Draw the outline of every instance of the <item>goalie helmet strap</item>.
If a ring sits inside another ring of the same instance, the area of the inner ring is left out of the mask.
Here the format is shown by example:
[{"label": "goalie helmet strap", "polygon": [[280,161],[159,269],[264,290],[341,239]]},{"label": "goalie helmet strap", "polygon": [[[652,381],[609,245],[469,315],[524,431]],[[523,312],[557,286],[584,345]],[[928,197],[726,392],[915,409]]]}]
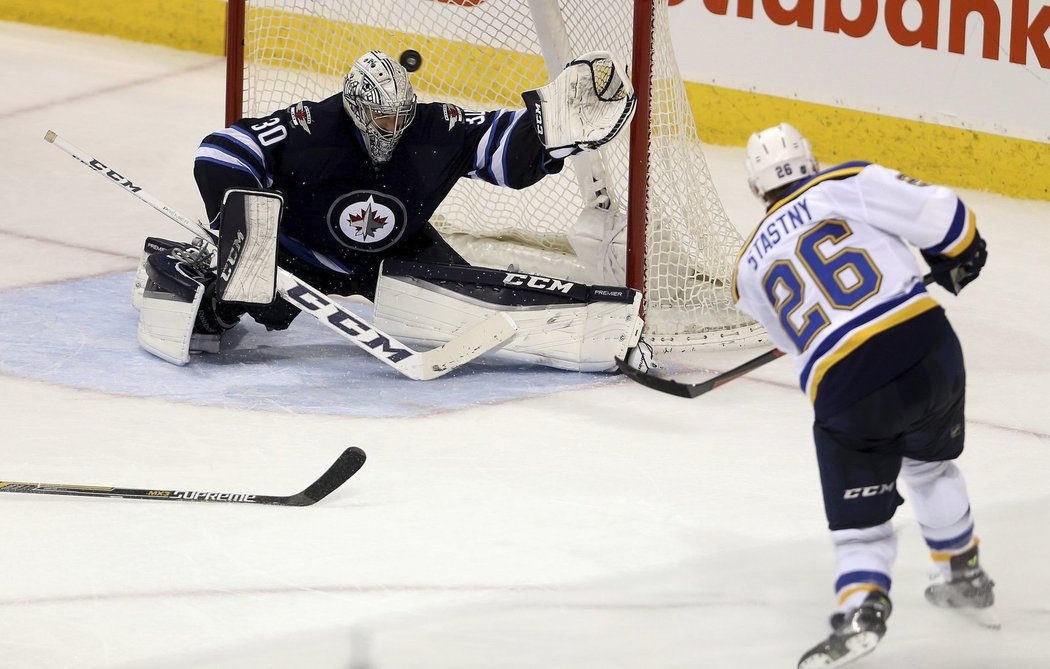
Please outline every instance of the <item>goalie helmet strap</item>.
[{"label": "goalie helmet strap", "polygon": [[403,260],[387,259],[382,266],[382,274],[386,276],[415,278],[439,285],[449,290],[491,304],[505,306],[528,306],[604,302],[633,303],[636,293],[633,289],[615,286],[595,286],[543,276],[487,268],[423,263]]}]

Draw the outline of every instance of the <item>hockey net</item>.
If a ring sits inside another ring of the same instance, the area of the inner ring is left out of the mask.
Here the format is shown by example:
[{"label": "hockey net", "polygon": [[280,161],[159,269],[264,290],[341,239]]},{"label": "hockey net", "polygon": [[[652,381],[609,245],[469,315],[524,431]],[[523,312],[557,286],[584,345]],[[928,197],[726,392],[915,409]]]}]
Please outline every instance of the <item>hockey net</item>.
[{"label": "hockey net", "polygon": [[410,48],[422,55],[422,66],[409,75],[420,100],[452,102],[469,109],[523,108],[520,92],[546,84],[573,56],[604,49],[632,64],[639,107],[631,133],[624,132],[600,150],[571,160],[564,170],[521,192],[463,178],[430,222],[473,264],[492,267],[518,266],[519,270],[591,283],[628,284],[642,290],[646,339],[660,350],[690,350],[705,346],[745,346],[763,341],[763,330],[732,306],[731,277],[741,238],[724,211],[711,179],[671,45],[667,0],[431,0],[230,0],[227,44],[244,46],[228,50],[227,123],[242,117],[260,117],[301,100],[321,100],[341,90],[343,74],[362,53],[377,48],[396,58]]}]

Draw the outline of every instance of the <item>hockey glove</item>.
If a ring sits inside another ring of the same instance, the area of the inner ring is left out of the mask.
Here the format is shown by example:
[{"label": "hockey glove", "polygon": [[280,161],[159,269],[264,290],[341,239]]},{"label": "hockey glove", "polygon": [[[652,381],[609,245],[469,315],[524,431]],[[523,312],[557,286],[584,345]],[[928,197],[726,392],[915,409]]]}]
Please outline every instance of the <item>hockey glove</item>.
[{"label": "hockey glove", "polygon": [[952,293],[957,294],[967,285],[978,277],[987,260],[987,244],[980,235],[976,233],[972,243],[959,256],[951,257],[922,253],[923,257],[929,265],[934,281]]},{"label": "hockey glove", "polygon": [[635,110],[636,98],[625,68],[607,52],[590,52],[572,61],[553,81],[540,88],[523,92],[521,97],[532,114],[539,139],[552,158],[562,159],[585,150],[593,150],[614,138],[631,119]]}]

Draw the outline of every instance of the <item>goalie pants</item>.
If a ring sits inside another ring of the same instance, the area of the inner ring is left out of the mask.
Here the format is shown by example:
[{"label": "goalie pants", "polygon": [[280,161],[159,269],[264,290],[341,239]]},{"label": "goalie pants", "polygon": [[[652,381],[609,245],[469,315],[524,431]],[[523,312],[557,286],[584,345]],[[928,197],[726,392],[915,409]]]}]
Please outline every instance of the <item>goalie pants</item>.
[{"label": "goalie pants", "polygon": [[[395,258],[422,262],[461,265],[469,264],[447,243],[433,227],[427,224],[418,234],[402,242],[389,253],[384,254],[367,267],[357,268],[359,272],[352,275],[333,270],[293,254],[283,245],[279,246],[278,265],[325,294],[348,296],[361,295],[374,302],[380,262],[385,258]],[[287,328],[301,311],[283,298],[279,297],[269,304],[247,308],[247,313],[270,330],[282,330]]]},{"label": "goalie pants", "polygon": [[962,453],[964,442],[965,369],[960,343],[950,328],[920,361],[888,384],[841,411],[814,420],[813,429],[827,521],[831,530],[872,527],[889,521],[903,500],[897,485],[903,458],[929,462],[955,459]]}]

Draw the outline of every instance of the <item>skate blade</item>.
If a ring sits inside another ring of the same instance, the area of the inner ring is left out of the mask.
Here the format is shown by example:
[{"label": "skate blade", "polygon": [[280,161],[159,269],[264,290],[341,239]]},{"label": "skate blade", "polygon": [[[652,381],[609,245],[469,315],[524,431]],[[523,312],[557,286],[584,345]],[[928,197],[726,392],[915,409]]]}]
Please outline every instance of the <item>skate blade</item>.
[{"label": "skate blade", "polygon": [[997,630],[1001,628],[1001,622],[993,607],[978,608],[968,607],[944,607],[948,610],[961,617],[973,622],[982,627],[989,629]]},{"label": "skate blade", "polygon": [[976,623],[983,627],[996,630],[1001,629],[1001,621],[992,606],[981,609],[973,609],[968,612],[970,617],[972,617]]},{"label": "skate blade", "polygon": [[798,669],[831,669],[848,664],[873,651],[881,638],[873,632],[860,632],[843,641],[849,651],[836,658],[827,653],[816,653],[798,664]]}]

